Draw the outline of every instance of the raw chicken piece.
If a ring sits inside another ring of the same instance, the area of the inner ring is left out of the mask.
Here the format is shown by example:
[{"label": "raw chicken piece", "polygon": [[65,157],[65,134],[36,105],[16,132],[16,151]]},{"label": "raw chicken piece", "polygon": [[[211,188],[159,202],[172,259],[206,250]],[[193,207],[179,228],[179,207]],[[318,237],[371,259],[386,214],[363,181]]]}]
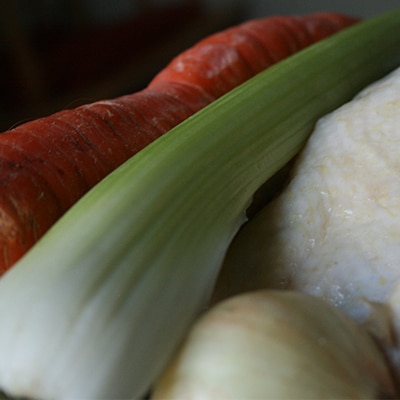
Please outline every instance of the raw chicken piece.
[{"label": "raw chicken piece", "polygon": [[324,298],[330,303],[341,308],[360,323],[372,323],[371,329],[390,340],[391,324],[382,324],[382,318],[390,322],[391,313],[398,316],[399,320],[394,324],[400,332],[400,300],[389,302],[395,287],[400,292],[400,68],[383,79],[365,89],[353,100],[320,120],[294,167],[291,180],[281,194],[243,228],[231,246],[217,286],[216,298],[252,289],[263,288],[295,289]]}]

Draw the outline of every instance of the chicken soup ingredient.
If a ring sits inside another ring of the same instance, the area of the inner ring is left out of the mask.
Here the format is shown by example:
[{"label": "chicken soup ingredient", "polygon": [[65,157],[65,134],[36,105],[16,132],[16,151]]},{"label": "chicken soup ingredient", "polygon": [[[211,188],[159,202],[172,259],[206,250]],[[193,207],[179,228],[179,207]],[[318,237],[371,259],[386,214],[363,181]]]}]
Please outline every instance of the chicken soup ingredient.
[{"label": "chicken soup ingredient", "polygon": [[216,296],[221,296],[258,288],[293,289],[320,297],[340,308],[357,321],[368,326],[388,345],[394,344],[391,335],[395,325],[399,336],[400,303],[391,300],[400,283],[400,68],[363,90],[353,100],[319,121],[305,148],[299,156],[293,169],[290,181],[284,191],[247,224],[236,238],[227,255]]},{"label": "chicken soup ingredient", "polygon": [[30,249],[58,218],[99,181],[133,155],[176,125],[219,97],[271,65],[320,40],[356,22],[358,18],[332,13],[321,13],[302,16],[269,17],[252,20],[207,37],[178,56],[157,75],[144,90],[114,99],[100,101],[82,106],[72,110],[64,110],[47,117],[25,123],[0,135],[0,273],[5,271]]},{"label": "chicken soup ingredient", "polygon": [[348,28],[272,66],[213,102],[147,146],[97,184],[66,213],[19,262],[0,279],[0,388],[13,396],[25,398],[54,399],[108,399],[141,398],[164,368],[191,324],[206,304],[228,246],[245,219],[246,209],[257,189],[297,154],[304,144],[318,118],[347,101],[364,86],[384,75],[400,62],[400,12],[383,15]]},{"label": "chicken soup ingredient", "polygon": [[382,354],[371,337],[353,321],[337,309],[317,298],[293,291],[260,290],[235,296],[216,305],[203,315],[193,326],[179,349],[155,386],[152,400],[179,399],[225,400],[248,399],[333,399],[378,399],[397,398],[390,371]]}]

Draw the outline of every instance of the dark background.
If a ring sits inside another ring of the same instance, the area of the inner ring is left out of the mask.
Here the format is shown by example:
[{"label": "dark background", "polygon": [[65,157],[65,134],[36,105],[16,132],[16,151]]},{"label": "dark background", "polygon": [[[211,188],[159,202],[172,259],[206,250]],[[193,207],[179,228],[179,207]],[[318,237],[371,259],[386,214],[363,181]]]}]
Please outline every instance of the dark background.
[{"label": "dark background", "polygon": [[344,12],[363,17],[367,17],[400,6],[398,0],[367,1],[363,0],[332,1],[324,0],[295,2],[291,0],[270,1],[240,0],[178,1],[120,0],[1,0],[0,8],[0,132],[29,120],[52,113],[61,109],[70,108],[100,99],[109,98],[139,90],[174,56],[207,35],[244,20],[274,14],[304,13],[327,10]]}]

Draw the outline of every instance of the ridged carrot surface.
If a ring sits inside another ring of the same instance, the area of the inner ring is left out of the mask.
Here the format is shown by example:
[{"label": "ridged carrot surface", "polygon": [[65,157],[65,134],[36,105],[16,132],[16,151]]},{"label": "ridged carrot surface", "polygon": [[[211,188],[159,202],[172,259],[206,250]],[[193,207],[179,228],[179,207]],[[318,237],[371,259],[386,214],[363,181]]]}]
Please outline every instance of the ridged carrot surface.
[{"label": "ridged carrot surface", "polygon": [[17,261],[51,226],[60,216],[92,187],[108,174],[144,147],[200,109],[268,67],[304,48],[357,22],[358,18],[334,13],[318,13],[304,16],[284,16],[270,17],[249,21],[209,36],[179,55],[156,76],[144,90],[114,99],[95,102],[72,110],[64,110],[47,117],[28,122],[0,135],[0,271],[5,271]]}]

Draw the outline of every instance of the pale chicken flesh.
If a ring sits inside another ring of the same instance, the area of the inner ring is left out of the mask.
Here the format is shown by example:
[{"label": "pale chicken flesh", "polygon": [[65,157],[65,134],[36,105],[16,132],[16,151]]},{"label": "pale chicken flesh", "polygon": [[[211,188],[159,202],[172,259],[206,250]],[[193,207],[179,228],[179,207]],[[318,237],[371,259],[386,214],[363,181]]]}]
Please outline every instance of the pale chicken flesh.
[{"label": "pale chicken flesh", "polygon": [[360,323],[368,323],[386,343],[393,343],[400,331],[400,68],[381,80],[366,88],[350,102],[320,120],[292,170],[290,180],[278,197],[271,202],[241,230],[229,250],[217,287],[217,297],[259,288],[295,289],[320,297],[343,310]]}]

